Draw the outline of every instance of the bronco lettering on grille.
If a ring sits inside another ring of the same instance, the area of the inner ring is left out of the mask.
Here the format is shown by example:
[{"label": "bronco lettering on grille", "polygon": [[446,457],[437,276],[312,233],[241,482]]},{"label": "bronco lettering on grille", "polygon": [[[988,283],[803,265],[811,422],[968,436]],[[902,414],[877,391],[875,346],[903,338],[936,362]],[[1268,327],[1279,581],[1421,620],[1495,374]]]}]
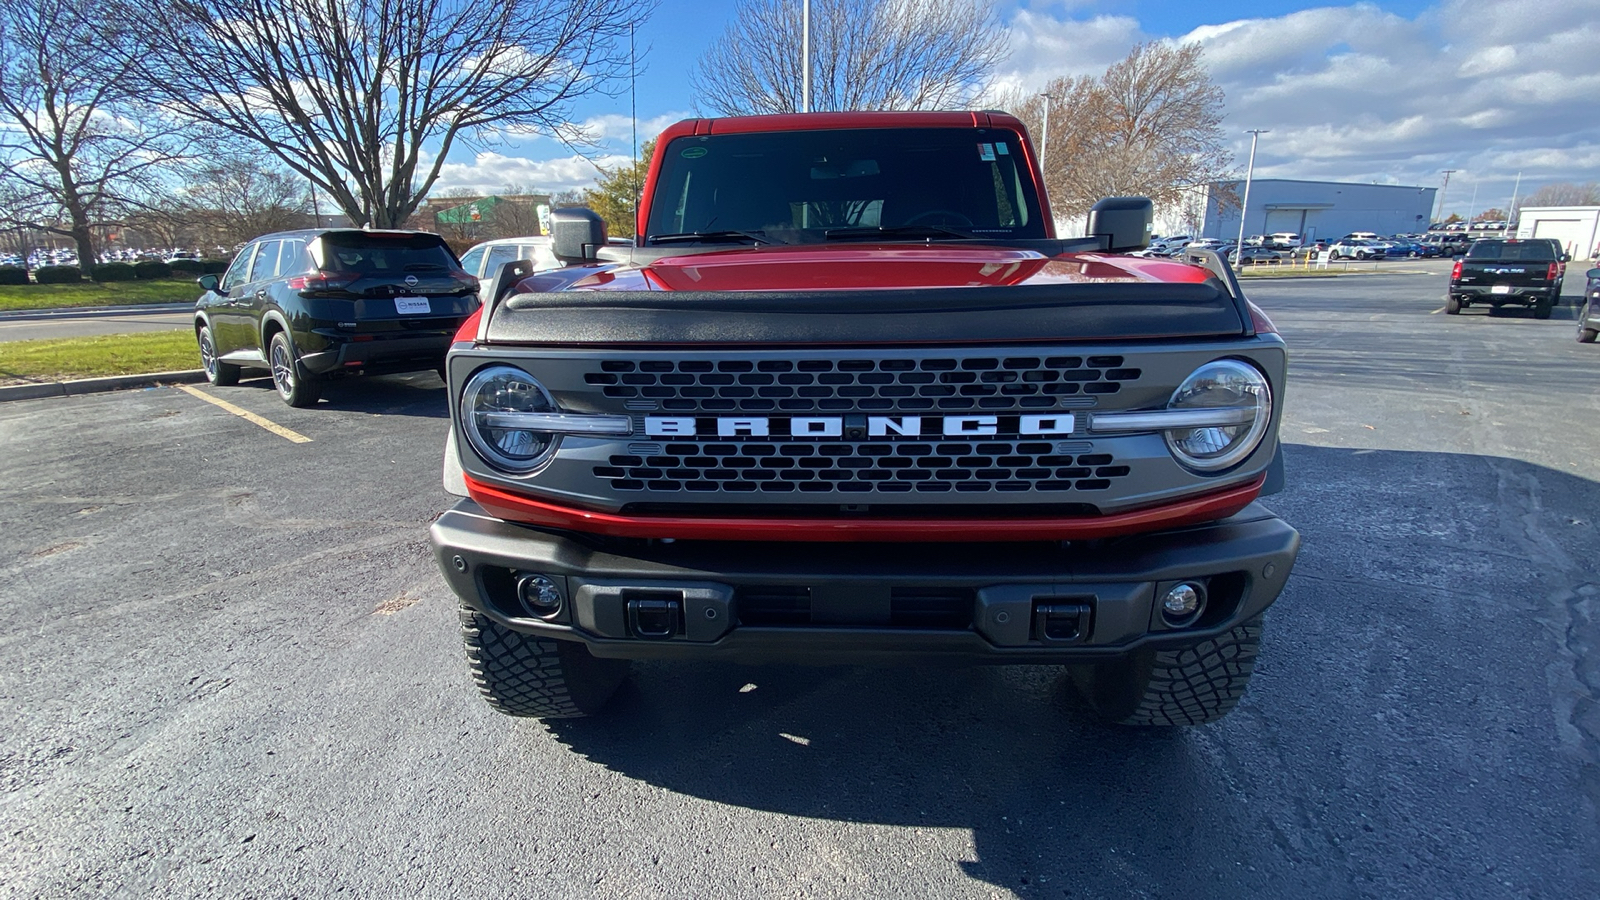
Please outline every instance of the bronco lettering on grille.
[{"label": "bronco lettering on grille", "polygon": [[921,436],[1070,435],[1075,428],[1075,416],[1069,413],[1022,415],[910,416],[784,417],[675,417],[645,416],[645,431],[648,436],[784,437],[847,437],[858,437]]}]

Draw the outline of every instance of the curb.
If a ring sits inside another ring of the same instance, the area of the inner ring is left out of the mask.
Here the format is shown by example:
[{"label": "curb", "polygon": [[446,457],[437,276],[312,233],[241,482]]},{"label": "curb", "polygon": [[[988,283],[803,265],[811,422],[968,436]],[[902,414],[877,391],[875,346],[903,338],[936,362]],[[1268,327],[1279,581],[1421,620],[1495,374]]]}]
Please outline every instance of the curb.
[{"label": "curb", "polygon": [[195,303],[191,301],[157,304],[81,307],[64,307],[54,308],[0,311],[0,321],[15,319],[33,319],[94,317],[106,315],[123,315],[143,313],[154,314],[176,312],[195,309]]},{"label": "curb", "polygon": [[202,369],[171,372],[115,376],[48,383],[15,385],[0,387],[0,402],[77,395],[181,383],[197,383],[207,380]]}]

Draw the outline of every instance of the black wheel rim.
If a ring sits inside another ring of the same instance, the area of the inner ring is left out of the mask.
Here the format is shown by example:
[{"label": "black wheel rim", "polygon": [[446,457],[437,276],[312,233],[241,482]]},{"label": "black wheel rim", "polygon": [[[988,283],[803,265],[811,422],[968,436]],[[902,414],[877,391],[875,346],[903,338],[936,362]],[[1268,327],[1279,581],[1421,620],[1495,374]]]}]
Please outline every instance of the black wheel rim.
[{"label": "black wheel rim", "polygon": [[272,376],[278,392],[284,397],[288,397],[294,392],[294,376],[292,362],[286,344],[280,340],[272,342],[271,355]]},{"label": "black wheel rim", "polygon": [[199,346],[203,369],[208,378],[215,378],[217,371],[217,361],[215,351],[211,341],[208,329],[202,329],[199,338]]}]

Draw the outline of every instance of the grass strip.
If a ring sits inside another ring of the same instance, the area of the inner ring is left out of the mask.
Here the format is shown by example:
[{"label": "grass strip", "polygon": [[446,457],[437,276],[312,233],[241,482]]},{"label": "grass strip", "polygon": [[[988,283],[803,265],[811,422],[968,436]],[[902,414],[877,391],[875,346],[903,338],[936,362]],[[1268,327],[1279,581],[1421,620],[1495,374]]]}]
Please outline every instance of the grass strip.
[{"label": "grass strip", "polygon": [[72,338],[0,342],[0,384],[50,382],[117,375],[140,374],[198,369],[200,364],[194,333],[186,329]]},{"label": "grass strip", "polygon": [[75,284],[15,285],[0,285],[0,311],[82,307],[155,304],[195,301],[202,292],[192,279],[160,279],[162,280],[97,283],[87,281]]}]

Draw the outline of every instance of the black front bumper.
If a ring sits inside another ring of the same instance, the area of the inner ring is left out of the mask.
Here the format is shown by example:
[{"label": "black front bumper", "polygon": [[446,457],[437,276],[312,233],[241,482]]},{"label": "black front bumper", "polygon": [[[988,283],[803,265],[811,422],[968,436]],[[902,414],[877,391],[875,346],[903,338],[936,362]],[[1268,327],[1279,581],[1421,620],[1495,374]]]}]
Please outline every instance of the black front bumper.
[{"label": "black front bumper", "polygon": [[[444,576],[461,599],[503,625],[525,633],[585,643],[596,656],[827,663],[901,663],[946,660],[985,663],[1058,664],[1115,658],[1143,648],[1192,646],[1261,613],[1280,594],[1298,552],[1298,532],[1258,503],[1219,523],[1105,541],[1073,543],[868,544],[606,541],[512,524],[487,515],[472,501],[462,501],[435,522],[430,535]],[[1155,597],[1182,581],[1198,582],[1208,595],[1198,619],[1175,628],[1162,618]],[[540,617],[518,599],[518,579],[533,574],[549,577],[562,595],[559,609]]]}]

